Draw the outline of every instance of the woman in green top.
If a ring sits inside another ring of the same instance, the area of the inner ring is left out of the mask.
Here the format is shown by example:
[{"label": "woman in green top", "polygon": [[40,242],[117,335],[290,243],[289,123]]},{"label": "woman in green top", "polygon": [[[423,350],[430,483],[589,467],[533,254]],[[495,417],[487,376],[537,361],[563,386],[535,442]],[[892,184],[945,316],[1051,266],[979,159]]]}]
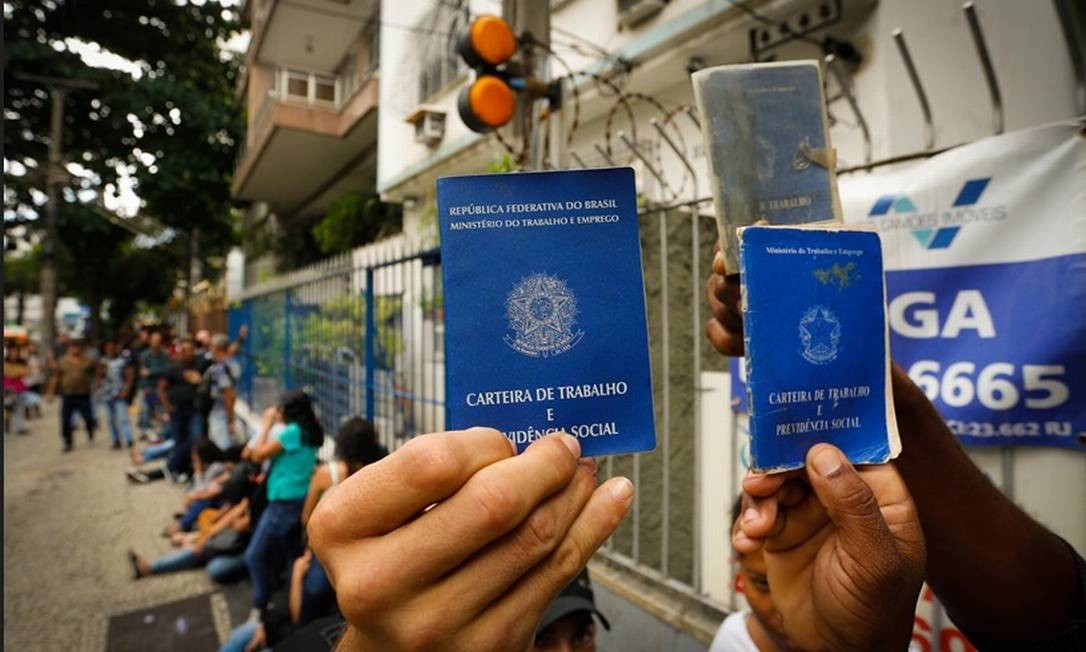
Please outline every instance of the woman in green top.
[{"label": "woman in green top", "polygon": [[[264,424],[256,441],[246,448],[243,456],[257,463],[272,459],[266,480],[268,504],[261,516],[244,555],[252,581],[254,610],[264,611],[269,601],[272,580],[283,570],[288,568],[301,553],[301,515],[310,479],[316,464],[317,452],[324,439],[324,432],[315,414],[309,396],[299,390],[284,392],[278,414],[266,414]],[[276,422],[283,424],[273,435],[272,430]]]}]

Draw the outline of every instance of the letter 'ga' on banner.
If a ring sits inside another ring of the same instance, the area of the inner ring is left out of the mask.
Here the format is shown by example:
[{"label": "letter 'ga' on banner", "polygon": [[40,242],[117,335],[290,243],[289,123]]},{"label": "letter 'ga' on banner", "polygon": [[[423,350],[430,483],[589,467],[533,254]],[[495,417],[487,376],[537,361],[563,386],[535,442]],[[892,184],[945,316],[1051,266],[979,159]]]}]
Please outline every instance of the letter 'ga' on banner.
[{"label": "letter 'ga' on banner", "polygon": [[845,222],[874,226],[881,232],[884,250],[892,356],[930,397],[955,433],[967,444],[1056,446],[1086,451],[1086,142],[1076,121],[1044,126],[986,139],[955,149],[899,172],[848,176],[839,182]]}]

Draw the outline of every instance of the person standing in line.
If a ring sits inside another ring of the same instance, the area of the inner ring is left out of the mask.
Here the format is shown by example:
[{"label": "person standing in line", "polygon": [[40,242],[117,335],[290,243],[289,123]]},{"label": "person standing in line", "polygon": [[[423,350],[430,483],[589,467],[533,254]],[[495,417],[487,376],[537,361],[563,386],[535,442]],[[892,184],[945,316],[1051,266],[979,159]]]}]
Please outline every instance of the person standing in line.
[{"label": "person standing in line", "polygon": [[117,341],[105,341],[103,348],[104,356],[103,363],[105,370],[100,395],[106,412],[107,422],[110,428],[113,449],[118,449],[125,445],[130,449],[134,445],[131,425],[128,412],[131,397],[134,392],[136,373],[130,359],[121,353]]},{"label": "person standing in line", "polygon": [[45,391],[45,387],[48,377],[46,361],[39,351],[37,345],[31,341],[26,349],[27,376],[23,379],[27,387],[27,392],[25,396],[28,410],[28,415],[37,418],[41,416],[41,409],[40,404]]},{"label": "person standing in line", "polygon": [[236,397],[236,386],[240,371],[236,362],[230,354],[231,344],[229,339],[225,334],[219,333],[212,337],[212,354],[214,362],[206,372],[208,378],[211,407],[208,417],[208,437],[221,448],[225,450],[233,445],[238,436],[234,412],[234,405]]},{"label": "person standing in line", "polygon": [[190,473],[190,452],[194,443],[203,436],[203,421],[196,409],[195,402],[198,387],[202,380],[202,375],[206,368],[204,362],[196,356],[194,341],[186,338],[181,343],[177,361],[171,364],[160,378],[158,390],[159,399],[165,409],[168,420],[167,430],[170,439],[174,441],[174,446],[169,455],[166,467],[175,475]]},{"label": "person standing in line", "polygon": [[79,412],[87,428],[89,441],[93,440],[97,422],[92,409],[91,398],[99,373],[99,362],[84,351],[81,340],[72,338],[69,344],[68,351],[57,363],[58,370],[47,393],[47,399],[51,401],[58,389],[62,398],[61,411],[61,431],[63,442],[63,452],[70,452],[72,448],[72,418],[74,413]]},{"label": "person standing in line", "polygon": [[139,356],[140,374],[140,387],[143,400],[141,406],[139,425],[144,435],[152,426],[152,419],[159,406],[157,390],[159,379],[170,363],[169,355],[163,347],[161,334],[156,332],[149,335],[148,346]]}]

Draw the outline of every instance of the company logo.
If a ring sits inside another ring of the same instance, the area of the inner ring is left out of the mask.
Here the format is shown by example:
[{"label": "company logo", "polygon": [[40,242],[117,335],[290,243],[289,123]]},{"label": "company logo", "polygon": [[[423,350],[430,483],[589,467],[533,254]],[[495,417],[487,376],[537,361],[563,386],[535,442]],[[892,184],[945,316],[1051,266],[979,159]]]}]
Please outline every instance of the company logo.
[{"label": "company logo", "polygon": [[578,311],[575,297],[564,282],[556,276],[538,273],[521,280],[508,295],[505,307],[509,326],[515,335],[505,334],[504,341],[517,352],[530,357],[546,357],[566,352],[578,343],[584,334],[581,330],[573,331]]},{"label": "company logo", "polygon": [[1002,205],[996,206],[978,206],[981,197],[991,181],[991,177],[966,180],[949,209],[939,212],[921,213],[911,199],[904,194],[891,194],[880,196],[869,211],[868,217],[875,218],[880,230],[909,229],[921,246],[928,250],[945,249],[951,246],[958,234],[965,225],[976,222],[1000,221],[1006,218],[1006,207]]},{"label": "company logo", "polygon": [[816,305],[806,310],[799,323],[799,333],[801,342],[803,346],[802,357],[813,365],[824,365],[834,360],[838,354],[838,346],[841,334],[841,325],[839,320],[833,312],[824,306]]}]

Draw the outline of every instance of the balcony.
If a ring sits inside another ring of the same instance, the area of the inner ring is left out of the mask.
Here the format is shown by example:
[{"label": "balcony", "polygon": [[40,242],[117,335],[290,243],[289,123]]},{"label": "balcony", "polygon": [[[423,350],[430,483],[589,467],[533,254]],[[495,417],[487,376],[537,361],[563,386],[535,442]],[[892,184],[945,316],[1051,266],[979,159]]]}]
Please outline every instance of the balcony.
[{"label": "balcony", "polygon": [[257,64],[327,71],[333,70],[348,53],[353,42],[363,29],[375,28],[379,2],[375,0],[253,0],[251,21],[253,40],[250,46],[250,55]]},{"label": "balcony", "polygon": [[376,162],[376,138],[378,81],[375,73],[330,75],[283,67],[274,69],[256,68],[251,70],[248,102],[250,117],[246,142],[239,152],[234,178],[233,193],[237,199],[266,202],[282,216],[319,214],[343,192],[373,184]]}]

